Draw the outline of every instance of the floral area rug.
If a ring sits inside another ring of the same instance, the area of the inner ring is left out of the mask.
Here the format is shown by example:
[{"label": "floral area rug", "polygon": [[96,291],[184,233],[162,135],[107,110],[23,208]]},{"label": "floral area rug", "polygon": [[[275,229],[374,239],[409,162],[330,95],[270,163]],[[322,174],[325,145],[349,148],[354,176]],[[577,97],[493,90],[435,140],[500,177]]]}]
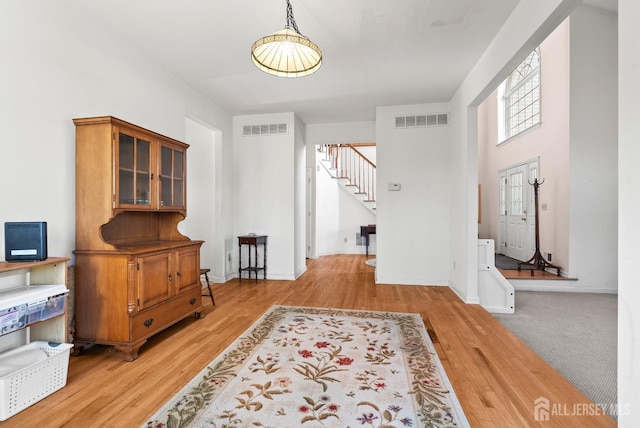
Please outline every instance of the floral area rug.
[{"label": "floral area rug", "polygon": [[465,427],[469,426],[419,315],[414,314],[282,306],[274,306],[191,381],[142,426],[147,428],[178,427],[266,427],[270,428],[331,427]]}]

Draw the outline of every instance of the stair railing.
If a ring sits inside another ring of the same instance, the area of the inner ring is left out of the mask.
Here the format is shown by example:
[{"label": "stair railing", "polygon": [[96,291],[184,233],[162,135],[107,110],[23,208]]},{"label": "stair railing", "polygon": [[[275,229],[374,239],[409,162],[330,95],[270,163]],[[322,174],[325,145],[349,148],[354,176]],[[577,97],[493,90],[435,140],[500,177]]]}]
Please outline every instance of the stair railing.
[{"label": "stair railing", "polygon": [[321,146],[319,150],[325,153],[325,159],[330,161],[331,168],[335,170],[337,178],[347,179],[347,186],[354,186],[357,188],[355,193],[365,195],[364,202],[375,202],[376,174],[376,165],[367,158],[357,147],[364,146],[375,146],[375,143],[361,143],[359,144],[330,144]]}]

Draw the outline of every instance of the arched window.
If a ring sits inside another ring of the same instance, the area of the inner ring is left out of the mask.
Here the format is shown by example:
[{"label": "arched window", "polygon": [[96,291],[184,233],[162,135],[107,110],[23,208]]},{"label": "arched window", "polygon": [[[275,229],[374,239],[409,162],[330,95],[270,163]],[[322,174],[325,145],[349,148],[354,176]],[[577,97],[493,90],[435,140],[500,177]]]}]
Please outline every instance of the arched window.
[{"label": "arched window", "polygon": [[540,51],[537,47],[507,78],[500,86],[498,91],[499,143],[504,141],[540,123]]}]

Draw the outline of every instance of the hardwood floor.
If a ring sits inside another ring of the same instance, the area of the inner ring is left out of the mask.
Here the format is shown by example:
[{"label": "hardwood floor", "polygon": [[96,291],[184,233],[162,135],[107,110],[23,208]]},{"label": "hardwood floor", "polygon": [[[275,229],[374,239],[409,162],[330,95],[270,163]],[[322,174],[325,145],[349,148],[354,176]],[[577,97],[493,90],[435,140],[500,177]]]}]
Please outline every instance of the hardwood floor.
[{"label": "hardwood floor", "polygon": [[[0,424],[1,427],[138,427],[270,307],[274,304],[420,313],[434,342],[439,356],[467,417],[472,427],[516,427],[529,426],[558,427],[603,427],[616,425],[614,421],[596,410],[589,400],[481,307],[464,304],[448,287],[375,285],[374,269],[364,264],[365,256],[327,256],[307,261],[307,272],[295,281],[233,281],[213,285],[216,307],[207,296],[203,298],[206,308],[203,319],[190,318],[151,338],[140,350],[140,358],[133,362],[124,362],[122,353],[105,346],[95,346],[70,359],[68,382],[66,387]],[[549,421],[537,422],[534,416],[534,401],[540,397],[546,397],[551,403]]]},{"label": "hardwood floor", "polygon": [[546,280],[571,281],[575,279],[559,276],[555,273],[548,272],[540,270],[535,270],[532,276],[530,270],[523,270],[519,271],[515,270],[509,270],[498,268],[498,269],[506,279],[539,280],[543,279]]}]

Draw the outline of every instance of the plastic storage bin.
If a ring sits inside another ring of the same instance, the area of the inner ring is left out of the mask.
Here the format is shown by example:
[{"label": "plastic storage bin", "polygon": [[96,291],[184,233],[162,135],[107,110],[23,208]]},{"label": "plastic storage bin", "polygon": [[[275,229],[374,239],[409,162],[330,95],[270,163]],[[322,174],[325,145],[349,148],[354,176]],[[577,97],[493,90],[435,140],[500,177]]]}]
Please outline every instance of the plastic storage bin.
[{"label": "plastic storage bin", "polygon": [[26,309],[27,318],[26,323],[31,324],[39,321],[43,321],[54,317],[64,313],[66,294],[58,294],[60,295],[51,296],[44,299],[27,304],[27,311]]},{"label": "plastic storage bin", "polygon": [[25,327],[26,311],[26,304],[22,304],[16,306],[0,309],[0,335],[18,330]]},{"label": "plastic storage bin", "polygon": [[54,343],[38,341],[25,345],[4,353],[0,354],[0,369],[3,359],[7,360],[13,355],[32,349],[41,349],[48,356],[43,360],[17,370],[0,377],[0,422],[5,420],[65,386],[66,385],[70,352],[73,345],[66,343]]},{"label": "plastic storage bin", "polygon": [[33,323],[46,320],[63,314],[65,309],[66,295],[68,291],[65,285],[41,285],[37,286],[24,286],[16,287],[4,290],[0,290],[0,335],[12,332]]}]

